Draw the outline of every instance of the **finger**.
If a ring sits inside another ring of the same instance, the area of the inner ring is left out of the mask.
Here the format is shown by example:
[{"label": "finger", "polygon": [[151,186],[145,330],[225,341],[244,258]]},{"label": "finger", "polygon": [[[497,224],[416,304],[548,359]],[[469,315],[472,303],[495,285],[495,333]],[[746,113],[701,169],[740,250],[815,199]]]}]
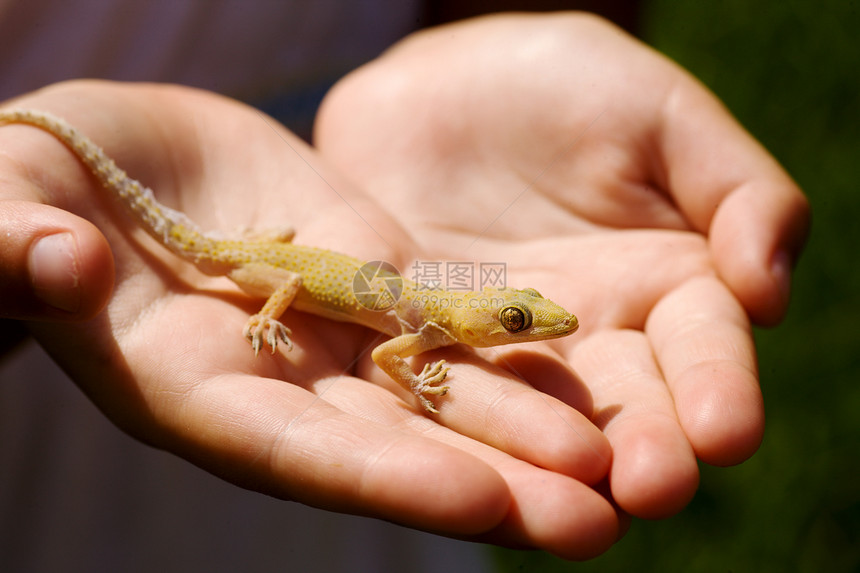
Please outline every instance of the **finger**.
[{"label": "finger", "polygon": [[711,252],[721,277],[729,286],[756,322],[763,325],[774,325],[780,321],[789,302],[791,273],[808,234],[809,208],[807,201],[789,182],[780,185],[769,182],[743,185],[734,190],[725,199],[715,214],[710,233]]},{"label": "finger", "polygon": [[[450,446],[483,462],[501,476],[508,488],[509,504],[505,516],[491,528],[468,539],[518,547],[541,548],[567,559],[585,559],[600,554],[618,539],[619,531],[619,518],[611,504],[598,492],[577,480],[517,459],[491,446],[452,430],[404,405],[400,399],[381,387],[354,379],[343,378],[328,386],[322,397],[335,405],[390,428],[395,428],[409,434],[416,434]],[[438,471],[437,480],[459,482],[460,477],[449,468],[431,465],[422,465],[427,476]]]},{"label": "finger", "polygon": [[765,149],[740,126],[709,92],[686,75],[666,99],[659,142],[667,186],[685,214],[698,230],[710,236],[712,253],[719,273],[755,320],[764,324],[773,324],[781,318],[788,302],[790,270],[805,240],[809,221],[808,203],[796,185]]},{"label": "finger", "polygon": [[481,461],[451,446],[343,412],[311,393],[282,381],[231,375],[208,381],[181,405],[183,414],[175,426],[184,443],[171,443],[169,447],[232,482],[284,498],[335,511],[374,516],[421,529],[446,532],[450,535],[473,535],[494,527],[506,514],[509,504],[508,487],[497,473]]},{"label": "finger", "polygon": [[505,479],[511,493],[511,503],[509,511],[500,526],[478,539],[502,545],[543,549],[567,560],[581,560],[593,558],[608,550],[619,538],[621,529],[617,512],[610,502],[593,489],[571,478],[515,460],[509,463],[502,463],[492,465]]},{"label": "finger", "polygon": [[708,463],[719,465],[735,464],[747,459],[760,445],[764,428],[763,402],[759,387],[753,338],[745,311],[722,283],[717,278],[696,278],[682,285],[659,302],[652,312],[646,326],[646,331],[672,394],[679,420],[698,457]]},{"label": "finger", "polygon": [[107,241],[98,229],[87,221],[70,213],[50,206],[28,201],[0,201],[0,316],[18,319],[57,320],[82,320],[92,317],[103,308],[110,295],[114,278],[113,257]]},{"label": "finger", "polygon": [[[451,388],[446,395],[433,399],[441,413],[432,416],[433,420],[459,433],[503,451],[516,458],[566,475],[588,484],[594,484],[604,478],[611,462],[611,451],[605,437],[585,415],[556,398],[539,391],[522,379],[488,363],[473,352],[466,350],[447,349],[443,351],[423,353],[420,357],[421,364],[444,357],[451,368],[444,383]],[[553,378],[553,384],[579,384],[568,367],[551,368],[547,375]],[[368,375],[380,385],[400,394],[399,389],[374,368]],[[494,351],[486,354],[504,363],[504,353]],[[413,404],[411,396],[403,396],[408,403]],[[552,384],[544,379],[543,384]]]},{"label": "finger", "polygon": [[592,390],[595,406],[595,422],[602,427],[613,448],[613,463],[609,479],[613,499],[624,510],[636,516],[650,519],[670,516],[679,511],[691,500],[698,485],[698,472],[695,456],[677,419],[671,397],[654,359],[651,347],[641,332],[631,331],[605,330],[586,337],[574,348],[570,363]]}]

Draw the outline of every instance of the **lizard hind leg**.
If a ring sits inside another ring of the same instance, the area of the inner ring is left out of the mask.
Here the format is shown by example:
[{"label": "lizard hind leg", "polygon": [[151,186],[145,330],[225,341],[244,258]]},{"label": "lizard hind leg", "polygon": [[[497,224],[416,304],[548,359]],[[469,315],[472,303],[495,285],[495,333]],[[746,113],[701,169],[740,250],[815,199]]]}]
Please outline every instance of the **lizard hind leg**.
[{"label": "lizard hind leg", "polygon": [[278,320],[259,313],[250,317],[243,330],[243,336],[249,340],[256,356],[263,345],[263,338],[265,333],[266,344],[271,348],[273,355],[276,351],[279,340],[287,345],[288,350],[292,350],[293,344],[290,338],[291,331]]}]

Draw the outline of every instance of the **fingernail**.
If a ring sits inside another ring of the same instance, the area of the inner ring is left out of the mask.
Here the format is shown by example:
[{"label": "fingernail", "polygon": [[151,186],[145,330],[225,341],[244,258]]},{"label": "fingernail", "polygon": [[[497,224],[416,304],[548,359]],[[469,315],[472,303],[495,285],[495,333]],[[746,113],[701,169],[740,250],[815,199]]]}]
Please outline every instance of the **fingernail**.
[{"label": "fingernail", "polygon": [[73,235],[69,231],[46,236],[38,240],[32,247],[29,254],[29,270],[35,295],[46,303],[58,309],[72,313],[79,311],[81,306],[80,280],[80,271],[77,245]]}]

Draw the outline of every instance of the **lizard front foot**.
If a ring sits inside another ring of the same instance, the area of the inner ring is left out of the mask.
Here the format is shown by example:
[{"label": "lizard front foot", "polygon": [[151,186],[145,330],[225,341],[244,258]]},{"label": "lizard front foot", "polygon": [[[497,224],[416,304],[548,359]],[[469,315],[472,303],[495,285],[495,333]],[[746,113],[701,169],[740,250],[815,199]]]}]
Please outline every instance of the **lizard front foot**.
[{"label": "lizard front foot", "polygon": [[276,319],[260,314],[255,314],[249,318],[244,328],[243,334],[251,343],[253,349],[256,357],[263,345],[263,339],[265,334],[266,343],[272,350],[273,355],[277,351],[278,340],[284,341],[290,351],[293,345],[289,337],[292,332]]},{"label": "lizard front foot", "polygon": [[439,413],[435,406],[425,395],[428,394],[442,396],[448,392],[449,386],[437,386],[446,379],[449,368],[445,365],[445,360],[440,360],[434,363],[425,365],[422,371],[411,385],[412,392],[416,395],[423,406],[426,410],[432,413]]}]

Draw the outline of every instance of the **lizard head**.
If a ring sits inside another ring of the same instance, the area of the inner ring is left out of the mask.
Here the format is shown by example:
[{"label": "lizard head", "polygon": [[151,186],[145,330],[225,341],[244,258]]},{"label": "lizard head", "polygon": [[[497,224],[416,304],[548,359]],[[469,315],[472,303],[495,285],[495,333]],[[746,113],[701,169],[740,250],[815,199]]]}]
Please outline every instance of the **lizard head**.
[{"label": "lizard head", "polygon": [[486,347],[512,343],[544,340],[562,337],[571,334],[578,329],[578,319],[553,302],[544,298],[535,289],[489,288],[466,294],[464,303],[458,308],[453,309],[451,322],[449,328],[458,341],[476,347]]}]

